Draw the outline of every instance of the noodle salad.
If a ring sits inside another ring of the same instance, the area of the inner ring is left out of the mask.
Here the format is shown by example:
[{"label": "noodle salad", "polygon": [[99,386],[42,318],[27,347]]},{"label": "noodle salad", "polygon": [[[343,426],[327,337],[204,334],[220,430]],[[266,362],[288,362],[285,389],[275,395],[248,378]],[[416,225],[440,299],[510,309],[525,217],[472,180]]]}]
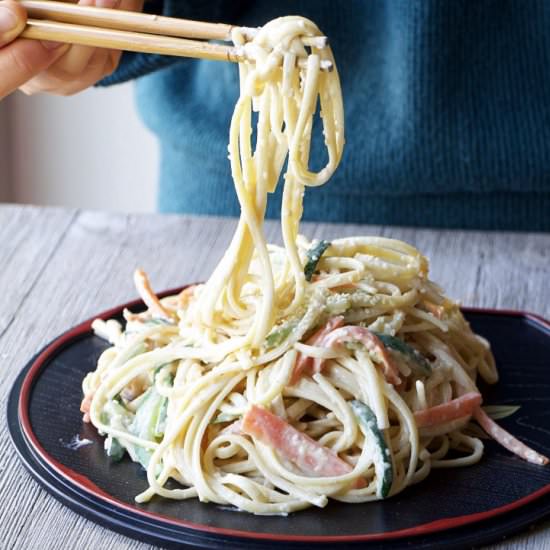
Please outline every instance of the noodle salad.
[{"label": "noodle salad", "polygon": [[[93,330],[112,344],[99,358],[97,368],[83,379],[83,417],[105,435],[105,451],[115,461],[127,455],[147,470],[148,488],[135,498],[143,503],[155,496],[228,504],[255,514],[285,514],[312,506],[324,507],[330,499],[358,503],[390,497],[427,477],[433,468],[468,466],[482,459],[483,443],[472,428],[472,420],[512,452],[533,463],[544,465],[549,460],[501,429],[483,408],[477,381],[497,383],[498,375],[488,341],[473,333],[460,310],[429,277],[427,260],[413,246],[389,238],[363,237],[311,241],[298,234],[305,188],[325,184],[339,164],[344,146],[344,112],[338,74],[332,53],[315,24],[301,17],[283,17],[264,25],[248,43],[237,28],[232,38],[253,61],[239,64],[241,88],[230,127],[229,158],[242,214],[233,240],[207,283],[188,287],[176,295],[158,299],[144,271],[136,270],[133,280],[147,308],[141,313],[124,312],[125,322],[95,320]],[[281,224],[284,247],[267,244],[262,226],[269,194],[275,190],[284,168]],[[311,135],[318,102],[322,120],[327,163],[318,173],[308,170]],[[258,122],[253,136],[253,112]]]}]

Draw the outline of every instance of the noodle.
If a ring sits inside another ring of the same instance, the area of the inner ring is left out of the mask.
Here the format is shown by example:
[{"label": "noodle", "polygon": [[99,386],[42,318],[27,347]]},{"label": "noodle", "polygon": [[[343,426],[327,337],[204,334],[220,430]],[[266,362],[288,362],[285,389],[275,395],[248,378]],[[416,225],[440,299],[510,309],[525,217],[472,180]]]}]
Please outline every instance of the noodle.
[{"label": "noodle", "polygon": [[[426,477],[432,468],[467,465],[480,459],[484,444],[462,432],[482,401],[475,383],[478,375],[493,383],[498,378],[488,343],[472,334],[458,307],[428,280],[428,261],[411,245],[387,238],[363,237],[311,242],[298,235],[305,188],[325,184],[340,163],[344,144],[344,116],[339,80],[331,50],[320,40],[318,27],[302,17],[285,17],[266,24],[248,44],[236,29],[233,39],[254,62],[240,64],[241,91],[230,126],[229,159],[242,215],[231,244],[207,283],[185,289],[179,296],[157,299],[144,272],[136,271],[135,284],[149,309],[139,315],[127,312],[125,329],[113,322],[95,321],[94,330],[114,344],[99,358],[98,369],[83,380],[85,417],[104,435],[107,454],[118,460],[126,453],[146,468],[149,488],[136,498],[144,503],[155,495],[175,499],[193,498],[237,507],[255,514],[284,514],[311,506],[325,506],[329,498],[358,503],[393,495]],[[286,162],[281,217],[284,248],[266,244],[263,227],[268,195],[275,190]],[[319,102],[328,161],[316,174],[308,168],[314,115]],[[252,112],[257,111],[256,143],[253,149]],[[171,488],[170,478],[185,488]],[[456,456],[445,458],[453,448]]]}]

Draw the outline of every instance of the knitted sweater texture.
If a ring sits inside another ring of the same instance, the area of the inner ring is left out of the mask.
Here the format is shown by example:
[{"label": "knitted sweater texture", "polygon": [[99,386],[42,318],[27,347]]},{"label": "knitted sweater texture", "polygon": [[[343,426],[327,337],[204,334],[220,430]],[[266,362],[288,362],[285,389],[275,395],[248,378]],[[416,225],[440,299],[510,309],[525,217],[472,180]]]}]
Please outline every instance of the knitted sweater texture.
[{"label": "knitted sweater texture", "polygon": [[[146,3],[146,10],[172,16],[256,26],[281,15],[299,14],[314,20],[331,42],[341,77],[346,115],[346,147],[340,168],[326,186],[306,190],[304,220],[486,229],[550,230],[550,2],[499,0],[241,0],[167,0]],[[229,122],[238,93],[238,70],[233,64],[126,53],[118,70],[101,83],[105,86],[137,77],[137,102],[144,121],[159,137],[162,152],[159,203],[160,211],[220,215],[238,215],[239,209],[232,184],[227,152]],[[280,187],[268,205],[268,217],[279,216],[281,191]],[[311,168],[320,167],[325,159],[314,140]]]}]

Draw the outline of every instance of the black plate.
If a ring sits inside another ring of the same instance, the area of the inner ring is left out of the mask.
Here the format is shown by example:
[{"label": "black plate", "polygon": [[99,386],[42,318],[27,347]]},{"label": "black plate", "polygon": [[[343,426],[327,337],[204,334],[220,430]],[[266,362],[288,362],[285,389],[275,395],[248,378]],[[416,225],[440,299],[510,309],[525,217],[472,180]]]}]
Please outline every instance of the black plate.
[{"label": "black plate", "polygon": [[[525,463],[490,441],[486,441],[486,454],[480,463],[468,468],[433,471],[427,480],[384,502],[350,505],[332,502],[324,509],[311,509],[284,517],[261,517],[236,512],[228,508],[191,500],[180,502],[157,498],[147,505],[136,505],[132,498],[146,487],[145,475],[139,466],[127,460],[113,464],[103,453],[103,440],[91,426],[82,424],[79,410],[82,377],[95,367],[97,358],[107,344],[92,334],[88,320],[56,339],[25,366],[11,391],[8,406],[8,423],[11,437],[24,464],[41,484],[57,498],[75,510],[96,522],[138,539],[167,546],[186,544],[207,548],[317,547],[322,543],[398,548],[408,545],[423,548],[462,547],[497,540],[550,514],[550,469]],[[483,388],[486,404],[519,404],[521,408],[515,415],[501,421],[502,426],[547,455],[550,450],[550,431],[547,424],[550,411],[550,377],[547,370],[550,353],[550,324],[527,313],[468,310],[466,314],[474,329],[491,341],[502,379],[495,387]],[[75,435],[94,443],[72,451],[69,444]],[[121,315],[121,307],[99,315],[103,318]]]}]

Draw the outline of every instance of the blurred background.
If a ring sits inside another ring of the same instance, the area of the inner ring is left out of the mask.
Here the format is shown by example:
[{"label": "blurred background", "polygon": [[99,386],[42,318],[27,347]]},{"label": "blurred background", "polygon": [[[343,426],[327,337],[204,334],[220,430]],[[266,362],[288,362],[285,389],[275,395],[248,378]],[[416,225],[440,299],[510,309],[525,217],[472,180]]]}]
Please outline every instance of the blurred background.
[{"label": "blurred background", "polygon": [[107,89],[92,89],[69,98],[63,98],[40,95],[29,97],[19,92],[0,102],[0,201],[97,209],[140,212],[151,212],[155,210],[158,158],[156,139],[141,122],[134,108],[133,87],[131,83]]}]

